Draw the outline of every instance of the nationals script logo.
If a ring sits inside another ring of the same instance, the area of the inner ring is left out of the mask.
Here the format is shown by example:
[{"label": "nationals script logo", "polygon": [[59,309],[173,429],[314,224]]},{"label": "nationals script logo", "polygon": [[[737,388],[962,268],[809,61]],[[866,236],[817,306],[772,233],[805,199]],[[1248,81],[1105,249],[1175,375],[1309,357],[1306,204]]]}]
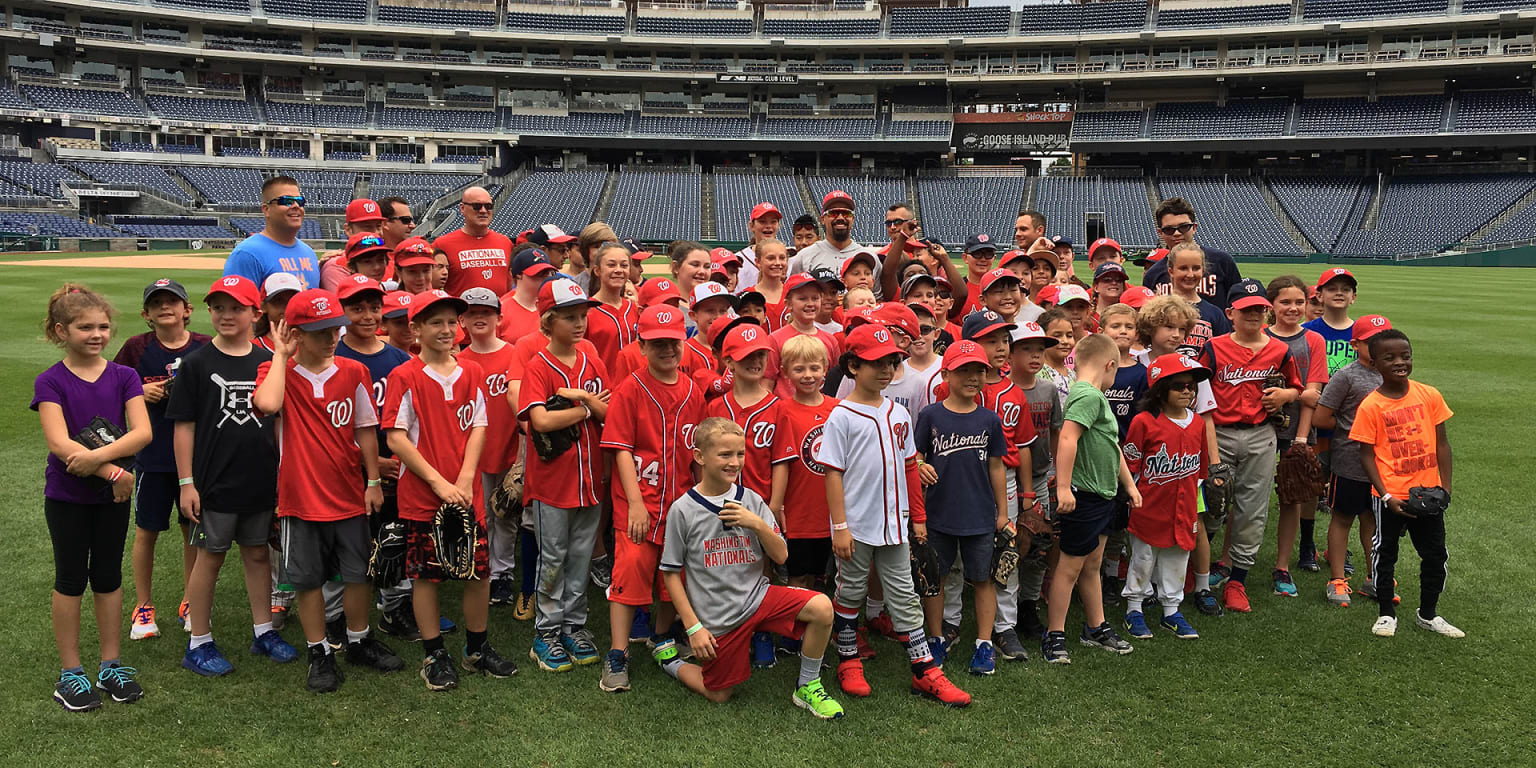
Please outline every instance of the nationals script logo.
[{"label": "nationals script logo", "polygon": [[[1201,465],[1201,456],[1197,453],[1181,453],[1169,454],[1166,445],[1162,445],[1156,454],[1147,457],[1144,462],[1141,479],[1155,485],[1161,485],[1197,475]],[[1131,450],[1128,445],[1127,454]]]}]

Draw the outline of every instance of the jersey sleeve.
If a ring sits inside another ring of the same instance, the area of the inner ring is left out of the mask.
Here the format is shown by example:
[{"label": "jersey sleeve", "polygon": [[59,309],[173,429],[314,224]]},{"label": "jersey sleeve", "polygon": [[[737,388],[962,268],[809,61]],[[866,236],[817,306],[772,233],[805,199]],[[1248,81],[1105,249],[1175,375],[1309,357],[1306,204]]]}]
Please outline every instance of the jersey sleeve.
[{"label": "jersey sleeve", "polygon": [[410,389],[410,383],[405,372],[401,367],[389,374],[386,380],[384,413],[381,420],[383,428],[409,430],[416,422]]},{"label": "jersey sleeve", "polygon": [[543,406],[551,393],[552,388],[549,381],[549,365],[541,359],[531,359],[529,365],[523,370],[521,383],[518,394],[520,408],[516,414],[518,421],[525,421],[529,419],[529,413],[534,406]]},{"label": "jersey sleeve", "polygon": [[136,370],[145,349],[145,340],[141,334],[127,338],[112,360],[113,362]]},{"label": "jersey sleeve", "polygon": [[1053,384],[1051,387],[1051,425],[1053,429],[1058,431],[1062,429],[1064,425],[1064,411],[1060,396]]},{"label": "jersey sleeve", "polygon": [[636,439],[636,404],[633,393],[634,387],[620,386],[611,397],[601,440],[600,447],[612,450],[634,451]]},{"label": "jersey sleeve", "polygon": [[1290,353],[1288,346],[1283,360],[1282,360],[1280,372],[1285,378],[1289,387],[1300,390],[1305,388],[1305,384],[1297,363],[1296,357]]},{"label": "jersey sleeve", "polygon": [[848,444],[847,427],[847,420],[843,415],[843,408],[834,408],[827,418],[824,428],[822,438],[816,453],[815,460],[831,469],[841,472],[846,470],[850,463],[847,457]]},{"label": "jersey sleeve", "polygon": [[914,447],[916,452],[924,456],[931,456],[931,432],[932,416],[929,409],[925,408],[918,416],[914,428]]},{"label": "jersey sleeve", "polygon": [[798,448],[794,433],[790,411],[790,406],[786,403],[780,403],[775,420],[774,437],[770,447],[770,464],[776,464],[798,458]]},{"label": "jersey sleeve", "polygon": [[1020,410],[1020,415],[1015,426],[1013,438],[1015,448],[1032,445],[1039,437],[1033,421],[1029,402],[1023,392],[1018,390],[1017,404]]},{"label": "jersey sleeve", "polygon": [[481,381],[477,380],[476,388],[472,400],[471,427],[487,427],[489,424],[486,400],[487,396]]},{"label": "jersey sleeve", "polygon": [[358,378],[352,397],[354,410],[353,428],[359,428],[373,427],[379,425],[379,419],[373,403],[370,378],[365,368],[359,365],[355,370]]},{"label": "jersey sleeve", "polygon": [[672,503],[668,510],[664,542],[658,568],[661,572],[678,573],[682,571],[686,560],[687,544],[685,526],[686,513],[679,508],[688,502],[686,494]]},{"label": "jersey sleeve", "polygon": [[[1144,412],[1136,414],[1128,428],[1122,449],[1130,474],[1134,477],[1139,477],[1143,464],[1146,441],[1150,433],[1150,413]],[[1203,425],[1200,433],[1203,435]]]},{"label": "jersey sleeve", "polygon": [[1202,415],[1214,411],[1217,406],[1209,379],[1198,382],[1196,393],[1196,400],[1194,405],[1194,409],[1197,414]]},{"label": "jersey sleeve", "polygon": [[771,531],[776,535],[782,536],[782,532],[779,527],[776,518],[772,513],[764,499],[758,494],[749,489],[744,489],[743,500],[743,505],[767,523]]},{"label": "jersey sleeve", "polygon": [[1304,336],[1308,349],[1308,369],[1305,376],[1306,383],[1326,383],[1329,379],[1327,366],[1326,345],[1322,336],[1314,331],[1305,331]]}]

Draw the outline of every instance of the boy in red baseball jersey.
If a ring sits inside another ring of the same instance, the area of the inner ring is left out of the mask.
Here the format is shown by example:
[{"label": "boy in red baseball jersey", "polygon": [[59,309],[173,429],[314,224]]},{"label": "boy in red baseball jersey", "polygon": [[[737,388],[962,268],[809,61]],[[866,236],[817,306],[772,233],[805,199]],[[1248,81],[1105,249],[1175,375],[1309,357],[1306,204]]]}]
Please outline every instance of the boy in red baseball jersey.
[{"label": "boy in red baseball jersey", "polygon": [[600,681],[600,689],[613,693],[630,689],[627,645],[637,609],[650,606],[656,590],[662,604],[656,614],[656,628],[669,627],[675,617],[668,592],[658,576],[668,506],[688,489],[691,473],[694,428],[704,416],[704,395],[679,366],[685,334],[683,312],[665,304],[656,304],[641,312],[638,336],[648,366],[632,372],[614,387],[600,447],[614,452],[613,517],[616,530],[613,575],[609,590],[611,643]]},{"label": "boy in red baseball jersey", "polygon": [[458,319],[467,303],[438,289],[413,296],[410,318],[421,344],[421,355],[395,369],[387,379],[384,422],[389,446],[406,468],[400,479],[398,497],[399,515],[407,528],[406,577],[414,580],[413,605],[425,652],[421,675],[430,690],[456,689],[459,676],[443,644],[439,626],[439,583],[451,578],[444,570],[432,534],[434,514],[440,505],[451,502],[474,512],[473,574],[463,589],[462,605],[467,634],[463,668],[501,679],[517,673],[516,665],[500,656],[486,639],[490,584],[483,504],[476,493],[480,457],[483,451],[487,421],[483,373],[475,362],[457,362],[454,356]]},{"label": "boy in red baseball jersey", "polygon": [[[668,278],[658,277],[646,281],[639,291],[638,296],[640,311],[658,305],[668,305],[683,311],[684,300],[676,284]],[[611,368],[610,373],[613,381],[618,382],[626,380],[631,372],[645,369],[648,365],[637,336],[633,341],[623,347]],[[683,375],[691,375],[695,361],[692,357],[681,352],[677,366]]]},{"label": "boy in red baseball jersey", "polygon": [[782,401],[786,434],[774,445],[776,458],[787,458],[788,471],[783,506],[775,511],[780,529],[788,542],[788,558],[785,564],[789,585],[811,588],[826,571],[831,551],[831,535],[825,487],[826,468],[817,458],[827,418],[838,403],[838,399],[822,395],[828,361],[826,347],[814,338],[801,336],[788,340],[780,351],[782,368],[781,379],[789,382],[794,391],[793,397]]},{"label": "boy in red baseball jersey", "polygon": [[694,320],[697,333],[684,342],[684,361],[682,365],[706,395],[717,390],[716,383],[722,378],[713,349],[715,340],[711,335],[711,327],[716,319],[733,313],[737,300],[720,283],[707,281],[695,285],[689,315]]},{"label": "boy in red baseball jersey", "polygon": [[344,583],[348,662],[387,672],[403,668],[401,659],[370,635],[368,613],[371,598],[368,565],[372,537],[367,518],[383,504],[378,464],[377,415],[373,407],[371,381],[367,368],[357,361],[335,357],[340,327],[348,322],[337,295],[315,288],[295,295],[286,308],[271,362],[260,365],[252,403],[259,412],[278,416],[278,514],[281,522],[283,578],[296,589],[299,614],[309,652],[308,688],[316,693],[336,691],[342,679],[326,637],[323,583],[336,576]]}]

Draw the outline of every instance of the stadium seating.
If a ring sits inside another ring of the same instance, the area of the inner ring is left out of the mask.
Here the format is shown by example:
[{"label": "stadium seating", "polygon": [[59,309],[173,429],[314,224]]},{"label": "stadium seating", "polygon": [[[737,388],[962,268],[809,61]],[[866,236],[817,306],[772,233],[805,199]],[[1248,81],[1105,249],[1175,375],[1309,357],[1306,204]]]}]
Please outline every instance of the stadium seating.
[{"label": "stadium seating", "polygon": [[1297,131],[1297,135],[1348,135],[1417,134],[1434,133],[1440,130],[1445,101],[1437,96],[1382,96],[1374,103],[1361,98],[1332,98],[1306,99],[1301,102]]},{"label": "stadium seating", "polygon": [[1394,176],[1387,184],[1375,230],[1346,230],[1336,249],[1336,253],[1367,255],[1405,253],[1436,250],[1445,245],[1462,241],[1473,232],[1491,221],[1520,197],[1536,186],[1535,174],[1421,175]]},{"label": "stadium seating", "polygon": [[0,161],[0,177],[17,185],[29,188],[41,196],[56,199],[65,199],[60,189],[60,181],[79,180],[81,177],[66,167],[49,163],[37,163],[22,161]]},{"label": "stadium seating", "polygon": [[1071,140],[1137,139],[1141,137],[1143,114],[1142,110],[1086,112],[1080,110],[1074,114],[1071,129]]},{"label": "stadium seating", "polygon": [[1156,239],[1145,180],[1141,177],[1090,176],[1086,177],[1058,176],[1042,176],[1038,180],[1033,206],[1047,217],[1047,235],[1070,235],[1079,245],[1086,242],[1084,222],[1086,212],[1094,211],[1106,213],[1106,233],[1127,248],[1146,248],[1156,246]]},{"label": "stadium seating", "polygon": [[572,112],[567,115],[530,115],[513,113],[510,108],[503,108],[501,112],[503,129],[512,132],[536,134],[597,136],[621,135],[626,132],[627,116],[622,113],[594,113]]},{"label": "stadium seating", "polygon": [[367,20],[368,4],[367,0],[262,0],[262,8],[268,15],[273,16],[307,19],[312,18],[347,22],[362,23]]},{"label": "stadium seating", "polygon": [[491,132],[495,130],[496,113],[490,110],[434,109],[400,107],[385,105],[379,121],[382,128],[467,132]]},{"label": "stadium seating", "polygon": [[95,89],[73,88],[27,84],[20,87],[22,93],[40,108],[47,111],[67,113],[141,117],[147,116],[145,109],[121,91],[108,91]]},{"label": "stadium seating", "polygon": [[1303,7],[1303,19],[1308,20],[1337,19],[1356,19],[1395,16],[1424,15],[1442,15],[1447,13],[1447,0],[1305,0]]},{"label": "stadium seating", "polygon": [[1531,0],[1462,0],[1462,13],[1475,13],[1505,10],[1528,9],[1532,7]]},{"label": "stadium seating", "polygon": [[631,168],[620,175],[607,221],[616,231],[635,238],[651,240],[699,239],[701,229],[700,176],[699,172],[642,170]]},{"label": "stadium seating", "polygon": [[1536,132],[1536,99],[1529,90],[1510,91],[1471,91],[1460,94],[1455,128],[1456,132]]},{"label": "stadium seating", "polygon": [[433,201],[472,183],[481,177],[469,174],[390,172],[376,172],[371,175],[367,196],[375,200],[395,196],[405,198],[418,214],[425,212],[425,207]]},{"label": "stadium seating", "polygon": [[[259,217],[230,217],[228,221],[230,226],[238,236],[247,236],[263,230],[265,223],[264,219]],[[299,239],[308,240],[317,240],[325,237],[322,227],[319,221],[315,219],[306,219],[301,226],[298,235]]]},{"label": "stadium seating", "polygon": [[265,109],[268,123],[282,125],[305,126],[315,126],[315,119],[314,106],[308,103],[300,103],[268,100],[265,104]]},{"label": "stadium seating", "polygon": [[138,141],[113,141],[110,146],[110,151],[117,152],[155,152],[161,149],[150,142]]},{"label": "stadium seating", "polygon": [[254,169],[195,166],[181,166],[174,169],[200,193],[211,206],[259,207],[263,202],[261,198],[261,186],[264,180],[262,173]]},{"label": "stadium seating", "polygon": [[203,122],[256,124],[259,119],[253,107],[243,99],[192,97],[152,93],[146,95],[146,100],[155,113],[167,119]]},{"label": "stadium seating", "polygon": [[550,13],[536,13],[516,11],[508,11],[505,24],[507,29],[566,34],[588,34],[599,35],[624,33],[626,26],[626,18],[621,15],[581,15]]},{"label": "stadium seating", "polygon": [[896,8],[891,10],[889,32],[891,37],[964,37],[1004,35],[1008,33],[1011,21],[1009,8],[1003,7],[978,7],[974,8]]},{"label": "stadium seating", "polygon": [[825,195],[834,190],[841,190],[851,195],[857,205],[853,228],[853,238],[862,243],[882,245],[889,241],[884,228],[884,210],[888,205],[898,202],[909,202],[904,179],[884,176],[807,175],[805,179],[814,201],[818,205]]},{"label": "stadium seating", "polygon": [[363,127],[368,125],[367,109],[363,106],[333,105],[315,104],[313,108],[314,124],[318,127]]},{"label": "stadium seating", "polygon": [[1220,177],[1163,177],[1157,181],[1163,197],[1184,197],[1195,206],[1200,224],[1199,239],[1201,243],[1229,251],[1257,254],[1299,254],[1303,251],[1281,226],[1252,178],[1244,176]]},{"label": "stadium seating", "polygon": [[873,118],[777,118],[769,117],[764,119],[760,131],[763,136],[795,137],[809,139],[875,139],[877,123]]},{"label": "stadium seating", "polygon": [[1495,228],[1482,238],[1483,242],[1493,243],[1500,242],[1536,240],[1536,205],[1529,205],[1505,222]]},{"label": "stadium seating", "polygon": [[4,179],[0,179],[0,206],[16,205],[21,206],[29,206],[37,204],[47,204],[51,199],[37,194],[31,190]]},{"label": "stadium seating", "polygon": [[642,115],[638,119],[635,129],[637,135],[646,135],[741,139],[748,138],[751,127],[750,119],[744,118],[648,116]]},{"label": "stadium seating", "polygon": [[662,16],[654,17],[639,15],[636,19],[636,33],[642,35],[651,35],[675,37],[749,37],[752,33],[752,18],[722,18]]},{"label": "stadium seating", "polygon": [[1291,218],[1312,243],[1322,252],[1331,252],[1346,227],[1357,226],[1368,202],[1371,190],[1363,177],[1317,176],[1275,176],[1268,179],[1270,189]]},{"label": "stadium seating", "polygon": [[77,161],[70,164],[77,170],[98,181],[112,183],[137,184],[157,191],[167,197],[184,205],[191,205],[193,201],[189,194],[177,183],[163,167],[136,163],[102,162]]},{"label": "stadium seating", "polygon": [[54,213],[40,213],[0,211],[0,232],[9,232],[64,237],[79,237],[94,238],[123,237],[123,233],[110,228],[89,223],[77,218]]},{"label": "stadium seating", "polygon": [[787,242],[791,238],[790,225],[805,210],[794,175],[748,172],[717,172],[713,174],[717,237],[722,240],[749,240],[747,217],[754,206],[762,202],[772,202],[783,214],[779,237]]},{"label": "stadium seating", "polygon": [[[493,227],[502,232],[517,233],[541,224],[555,224],[570,233],[575,233],[592,220],[607,178],[607,171],[582,169],[565,171],[541,169],[532,172],[507,194],[493,215]],[[619,229],[626,236],[640,237],[637,232]],[[693,210],[698,212],[697,191]]]},{"label": "stadium seating", "polygon": [[151,216],[130,215],[112,217],[112,226],[138,237],[176,239],[221,238],[235,238],[234,232],[218,224],[216,218],[196,216]]},{"label": "stadium seating", "polygon": [[917,181],[918,200],[925,234],[943,243],[956,244],[964,243],[969,236],[986,232],[998,243],[1010,242],[1013,226],[1020,210],[1027,181],[1023,175],[1007,176],[919,177]]},{"label": "stadium seating", "polygon": [[385,4],[380,2],[377,9],[377,17],[380,24],[391,25],[466,28],[491,28],[495,26],[495,10],[487,10],[433,7],[421,7]]},{"label": "stadium seating", "polygon": [[0,109],[32,110],[35,107],[20,96],[14,89],[8,81],[0,80]]},{"label": "stadium seating", "polygon": [[1094,33],[1142,29],[1145,25],[1147,16],[1147,3],[1143,0],[1115,0],[1110,2],[1058,4],[1041,5],[1025,4],[1020,9],[1020,33]]},{"label": "stadium seating", "polygon": [[287,172],[299,182],[300,189],[307,199],[308,210],[323,210],[342,209],[354,198],[357,176],[355,172],[292,170]]},{"label": "stadium seating", "polygon": [[1284,132],[1289,103],[1283,99],[1259,99],[1228,102],[1225,106],[1207,102],[1184,103],[1174,102],[1159,103],[1153,110],[1150,126],[1150,137],[1154,139],[1178,139],[1194,137],[1213,138],[1264,136],[1278,136]]},{"label": "stadium seating", "polygon": [[1197,8],[1163,8],[1158,11],[1157,24],[1159,28],[1231,27],[1238,26],[1287,24],[1293,11],[1290,3],[1229,6],[1209,6]]},{"label": "stadium seating", "polygon": [[892,120],[888,125],[886,132],[887,138],[910,138],[949,139],[952,134],[953,123],[948,120]]},{"label": "stadium seating", "polygon": [[249,0],[152,0],[154,5],[196,11],[229,14],[250,17],[251,11]]},{"label": "stadium seating", "polygon": [[875,18],[840,19],[836,18],[802,19],[780,19],[764,18],[762,31],[764,36],[774,37],[847,38],[874,38],[880,35],[880,20]]}]

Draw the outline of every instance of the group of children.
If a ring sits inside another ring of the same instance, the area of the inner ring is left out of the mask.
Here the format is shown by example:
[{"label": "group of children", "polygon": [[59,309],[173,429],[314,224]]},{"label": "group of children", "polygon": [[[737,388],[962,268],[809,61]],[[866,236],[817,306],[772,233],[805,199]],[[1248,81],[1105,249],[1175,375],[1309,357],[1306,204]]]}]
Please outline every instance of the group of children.
[{"label": "group of children", "polygon": [[[976,628],[968,671],[993,675],[997,660],[1025,661],[1029,639],[1050,663],[1068,663],[1066,616],[1075,593],[1084,608],[1080,643],[1126,655],[1132,639],[1153,637],[1145,602],[1161,605],[1157,624],[1179,639],[1199,637],[1179,608],[1190,591],[1201,614],[1252,610],[1245,586],[1264,534],[1279,442],[1306,444],[1315,428],[1332,428],[1328,600],[1347,606],[1348,527],[1359,517],[1380,613],[1376,635],[1394,631],[1396,537],[1406,530],[1425,561],[1418,624],[1443,635],[1460,636],[1434,609],[1444,582],[1444,527],[1439,517],[1412,517],[1402,504],[1414,486],[1450,488],[1449,410],[1433,388],[1411,381],[1411,345],[1380,315],[1349,320],[1357,282],[1346,269],[1328,270],[1315,285],[1323,313],[1303,325],[1312,289],[1294,277],[1237,283],[1224,313],[1197,295],[1203,254],[1191,243],[1170,252],[1173,296],[1126,289],[1117,248],[1093,270],[1100,300],[1071,283],[1043,297],[1032,257],[986,272],[970,305],[952,311],[945,279],[903,268],[899,301],[845,308],[833,329],[822,319],[830,286],[846,288],[872,269],[785,276],[783,248],[759,241],[757,306],[691,269],[695,243],[673,248],[674,281],[655,277],[625,296],[631,258],[618,243],[604,243],[591,258],[593,297],[532,248],[512,260],[517,290],[532,293],[538,326],[515,338],[501,336],[508,298],[489,290],[390,292],[369,275],[349,274],[335,290],[299,290],[279,272],[260,286],[241,276],[218,277],[204,295],[214,336],[188,332],[194,306],[182,285],[164,278],[145,288],[142,318],[152,326],[107,363],[113,308],[97,293],[70,283],[51,297],[44,332],[65,357],[37,378],[35,400],[49,448],[44,506],[57,562],[52,614],[63,668],[53,697],[72,712],[143,696],[133,669],[118,662],[122,553],[132,498],[136,503],[134,640],[159,634],[150,590],[155,538],[177,509],[184,543],[184,668],[216,677],[234,668],[214,640],[210,620],[215,582],[228,549],[239,544],[252,620],[251,653],[282,664],[301,657],[274,625],[273,581],[293,590],[313,692],[336,691],[347,664],[388,674],[406,662],[369,629],[375,587],[385,612],[379,626],[423,646],[420,676],[433,691],[457,687],[461,671],[504,679],[518,671],[487,639],[494,558],[512,559],[521,522],[488,502],[512,488],[533,530],[518,558],[534,560],[532,661],[550,673],[598,663],[603,691],[630,689],[630,643],[644,640],[657,666],[689,689],[718,702],[781,652],[800,658],[793,703],[824,719],[844,714],[820,680],[828,644],[842,694],[870,697],[865,628],[900,642],[911,665],[910,691],[956,707],[971,700],[942,670],[958,639],[964,585],[972,587]],[[1305,566],[1315,504],[1282,507],[1275,593],[1295,596],[1287,565],[1299,530]],[[608,650],[587,629],[589,565],[610,561]],[[94,596],[103,656],[94,686],[79,660],[80,601],[88,584]],[[465,642],[457,659],[445,646],[439,591],[461,581]],[[468,509],[474,522],[456,547],[444,548],[440,506]],[[405,582],[381,583],[369,569],[386,547],[403,550]],[[1234,501],[1228,522],[1207,511],[1201,486],[1227,484]],[[920,596],[913,564],[932,556],[942,582]],[[1110,622],[1105,604],[1124,598],[1124,621]],[[993,569],[1006,550],[1018,554],[1018,568]]]}]

